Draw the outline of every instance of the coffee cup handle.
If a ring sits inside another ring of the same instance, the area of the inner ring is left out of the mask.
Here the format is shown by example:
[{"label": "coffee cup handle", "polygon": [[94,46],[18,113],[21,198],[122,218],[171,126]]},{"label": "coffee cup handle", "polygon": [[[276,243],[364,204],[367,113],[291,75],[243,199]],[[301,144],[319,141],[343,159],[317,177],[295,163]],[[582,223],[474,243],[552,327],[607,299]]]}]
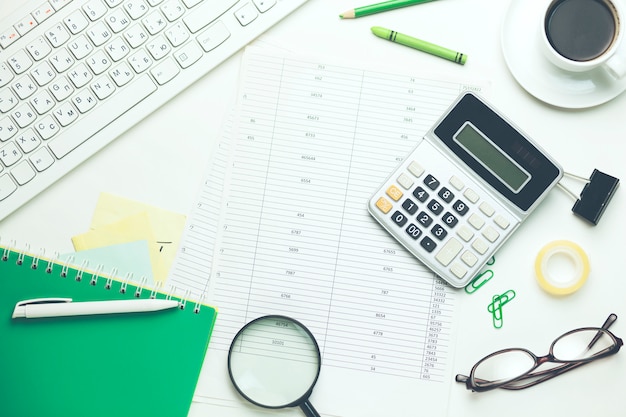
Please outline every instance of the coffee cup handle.
[{"label": "coffee cup handle", "polygon": [[605,66],[610,75],[619,80],[626,75],[626,51],[620,51],[607,60]]}]

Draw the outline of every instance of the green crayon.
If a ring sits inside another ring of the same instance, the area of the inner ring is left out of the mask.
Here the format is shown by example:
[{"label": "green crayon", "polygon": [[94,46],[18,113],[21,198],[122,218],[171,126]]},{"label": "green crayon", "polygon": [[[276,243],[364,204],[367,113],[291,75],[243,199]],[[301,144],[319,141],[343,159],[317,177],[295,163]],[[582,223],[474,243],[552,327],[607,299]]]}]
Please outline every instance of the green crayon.
[{"label": "green crayon", "polygon": [[462,65],[467,61],[467,55],[462,53],[451,50],[422,40],[406,35],[397,32],[392,30],[376,26],[370,28],[374,34],[379,37],[397,43],[449,60]]}]

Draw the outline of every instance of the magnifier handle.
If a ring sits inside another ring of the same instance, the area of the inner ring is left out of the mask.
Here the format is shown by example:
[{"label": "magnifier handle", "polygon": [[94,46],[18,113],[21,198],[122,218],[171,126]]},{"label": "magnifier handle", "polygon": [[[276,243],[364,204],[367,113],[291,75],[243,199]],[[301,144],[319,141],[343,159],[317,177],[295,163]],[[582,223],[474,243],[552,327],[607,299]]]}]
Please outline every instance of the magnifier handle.
[{"label": "magnifier handle", "polygon": [[308,400],[307,400],[301,404],[300,403],[300,407],[304,413],[307,417],[320,417],[320,414],[319,414]]}]

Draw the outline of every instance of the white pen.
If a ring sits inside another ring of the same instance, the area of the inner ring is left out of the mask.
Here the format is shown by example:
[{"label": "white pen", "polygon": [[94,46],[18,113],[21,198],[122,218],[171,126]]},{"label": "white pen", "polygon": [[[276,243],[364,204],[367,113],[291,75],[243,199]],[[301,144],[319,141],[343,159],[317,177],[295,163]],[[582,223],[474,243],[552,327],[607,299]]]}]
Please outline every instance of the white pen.
[{"label": "white pen", "polygon": [[146,312],[151,312],[174,308],[180,305],[178,301],[169,299],[141,299],[98,301],[74,302],[69,298],[41,298],[21,301],[16,304],[12,318],[25,318],[30,319],[37,318],[70,316],[93,315],[125,313]]}]

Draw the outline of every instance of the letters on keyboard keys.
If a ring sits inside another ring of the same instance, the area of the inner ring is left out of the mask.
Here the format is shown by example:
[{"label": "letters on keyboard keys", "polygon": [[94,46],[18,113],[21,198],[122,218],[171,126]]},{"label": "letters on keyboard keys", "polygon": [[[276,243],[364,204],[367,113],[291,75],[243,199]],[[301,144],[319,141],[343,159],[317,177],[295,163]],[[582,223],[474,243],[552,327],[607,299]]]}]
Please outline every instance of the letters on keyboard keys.
[{"label": "letters on keyboard keys", "polygon": [[23,11],[0,21],[0,162],[0,220],[37,194],[130,127],[243,47],[307,0],[247,0],[23,0]]}]

